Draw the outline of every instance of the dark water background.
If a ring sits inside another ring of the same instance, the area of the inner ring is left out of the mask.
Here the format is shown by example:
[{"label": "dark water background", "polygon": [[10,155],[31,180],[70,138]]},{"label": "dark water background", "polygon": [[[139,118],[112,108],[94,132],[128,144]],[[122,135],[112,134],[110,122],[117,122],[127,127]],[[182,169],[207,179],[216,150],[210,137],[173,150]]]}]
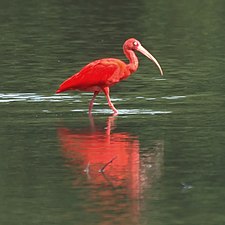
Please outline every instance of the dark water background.
[{"label": "dark water background", "polygon": [[[225,162],[224,146],[225,142],[225,87],[225,44],[224,40],[225,32],[225,2],[217,0],[201,1],[116,1],[55,1],[51,0],[39,1],[0,1],[0,109],[1,124],[0,129],[0,224],[7,224],[160,224],[205,224],[216,225],[225,223],[225,182],[224,178]],[[97,98],[92,118],[88,118],[87,109],[91,95],[84,93],[67,93],[60,95],[53,95],[60,83],[92,60],[105,57],[115,57],[126,60],[122,50],[122,44],[128,37],[136,37],[158,60],[163,68],[165,75],[162,79],[156,67],[143,56],[138,54],[140,61],[139,70],[127,80],[112,88],[111,96],[121,115],[113,118],[103,95]],[[106,167],[104,175],[97,171],[112,159],[112,163]],[[83,172],[87,167],[90,172]]]}]

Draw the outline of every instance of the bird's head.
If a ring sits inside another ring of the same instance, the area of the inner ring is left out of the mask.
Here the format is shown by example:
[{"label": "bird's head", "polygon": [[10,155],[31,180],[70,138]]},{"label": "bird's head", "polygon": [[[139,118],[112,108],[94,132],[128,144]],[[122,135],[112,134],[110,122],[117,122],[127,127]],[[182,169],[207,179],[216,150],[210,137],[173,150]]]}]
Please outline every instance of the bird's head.
[{"label": "bird's head", "polygon": [[156,65],[159,69],[162,76],[163,74],[163,72],[161,67],[157,60],[143,47],[139,41],[134,38],[129,38],[131,39],[126,40],[123,46],[124,50],[138,51],[140,52],[156,64]]}]

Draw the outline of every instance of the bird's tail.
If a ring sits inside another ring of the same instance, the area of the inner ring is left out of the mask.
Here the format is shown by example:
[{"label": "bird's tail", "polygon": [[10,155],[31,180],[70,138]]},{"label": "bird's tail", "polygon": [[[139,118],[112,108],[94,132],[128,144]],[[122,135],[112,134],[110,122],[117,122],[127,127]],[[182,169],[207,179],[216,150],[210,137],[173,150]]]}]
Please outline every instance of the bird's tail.
[{"label": "bird's tail", "polygon": [[70,87],[67,87],[63,82],[58,89],[57,88],[56,94],[58,94],[62,92],[64,92],[71,89]]},{"label": "bird's tail", "polygon": [[56,94],[67,91],[68,90],[75,90],[77,85],[77,74],[76,74],[72,76],[67,79],[61,84],[56,92]]},{"label": "bird's tail", "polygon": [[60,87],[55,93],[57,94],[62,92],[64,91],[60,90]]},{"label": "bird's tail", "polygon": [[67,82],[65,84],[65,80],[59,87],[56,92],[56,94],[58,94],[62,92],[64,92],[70,89],[70,87],[68,87]]}]

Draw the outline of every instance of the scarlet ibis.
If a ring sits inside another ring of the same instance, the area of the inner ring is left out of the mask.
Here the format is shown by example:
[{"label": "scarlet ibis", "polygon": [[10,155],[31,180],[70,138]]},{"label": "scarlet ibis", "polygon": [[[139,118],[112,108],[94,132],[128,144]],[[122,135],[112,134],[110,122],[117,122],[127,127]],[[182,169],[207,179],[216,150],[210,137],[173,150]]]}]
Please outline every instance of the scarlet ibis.
[{"label": "scarlet ibis", "polygon": [[138,58],[134,52],[135,50],[140,52],[155,63],[159,69],[162,76],[163,72],[160,65],[154,57],[143,47],[139,41],[133,38],[129,38],[131,39],[126,40],[123,46],[123,51],[130,62],[127,64],[120,60],[115,58],[105,58],[93,61],[85,66],[77,73],[73,75],[64,81],[56,92],[57,93],[63,92],[69,90],[77,90],[90,92],[94,92],[93,96],[89,104],[89,113],[90,115],[92,110],[94,101],[96,97],[100,92],[104,92],[108,103],[109,107],[113,110],[114,114],[118,114],[118,110],[116,109],[111,101],[109,93],[110,89],[109,88],[120,81],[125,79],[133,73],[138,69]]}]

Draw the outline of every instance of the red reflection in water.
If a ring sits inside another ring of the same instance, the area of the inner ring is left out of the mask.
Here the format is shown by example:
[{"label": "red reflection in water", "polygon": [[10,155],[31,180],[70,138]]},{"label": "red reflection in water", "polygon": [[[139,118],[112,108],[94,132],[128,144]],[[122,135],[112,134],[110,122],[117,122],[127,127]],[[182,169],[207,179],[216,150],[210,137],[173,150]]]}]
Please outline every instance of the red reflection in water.
[{"label": "red reflection in water", "polygon": [[[79,131],[79,132],[66,128],[58,128],[58,134],[64,158],[68,159],[67,164],[75,170],[77,174],[77,170],[85,175],[84,169],[88,167],[87,178],[92,185],[94,185],[90,193],[92,200],[101,201],[102,209],[98,208],[99,211],[104,210],[116,210],[118,212],[124,212],[124,218],[132,214],[132,221],[138,220],[140,207],[139,206],[139,201],[141,198],[141,191],[147,180],[144,167],[140,166],[139,145],[138,137],[129,134],[126,132],[115,133],[110,131],[114,128],[115,117],[109,117],[107,121],[107,125],[106,129],[100,130],[96,129],[94,123],[93,118],[91,118],[91,128],[85,131]],[[113,161],[105,167],[104,173],[100,173],[99,170],[110,161],[111,159]],[[80,185],[81,180],[77,177],[74,181],[74,185]],[[152,162],[152,155],[145,157],[144,161],[149,164],[149,157]],[[122,218],[121,216],[118,220],[121,222]]]}]

